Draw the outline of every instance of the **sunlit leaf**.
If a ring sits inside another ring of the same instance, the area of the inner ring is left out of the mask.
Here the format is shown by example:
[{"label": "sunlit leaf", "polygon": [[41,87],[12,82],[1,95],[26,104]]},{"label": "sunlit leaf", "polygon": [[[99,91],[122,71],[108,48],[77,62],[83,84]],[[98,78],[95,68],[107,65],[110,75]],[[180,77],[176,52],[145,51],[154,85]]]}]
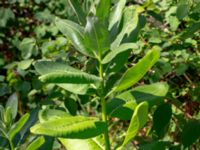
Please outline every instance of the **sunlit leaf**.
[{"label": "sunlit leaf", "polygon": [[80,116],[77,116],[73,117],[66,117],[54,120],[50,120],[42,123],[37,124],[30,129],[32,133],[37,134],[42,134],[55,137],[59,137],[75,139],[85,139],[89,138],[94,137],[103,133],[105,129],[106,126],[104,122],[99,121],[95,118],[91,118]]},{"label": "sunlit leaf", "polygon": [[153,48],[150,52],[145,55],[137,64],[127,70],[119,81],[119,82],[114,90],[117,91],[121,91],[126,89],[132,86],[140,80],[152,66],[156,63],[159,58],[160,54],[158,48]]}]

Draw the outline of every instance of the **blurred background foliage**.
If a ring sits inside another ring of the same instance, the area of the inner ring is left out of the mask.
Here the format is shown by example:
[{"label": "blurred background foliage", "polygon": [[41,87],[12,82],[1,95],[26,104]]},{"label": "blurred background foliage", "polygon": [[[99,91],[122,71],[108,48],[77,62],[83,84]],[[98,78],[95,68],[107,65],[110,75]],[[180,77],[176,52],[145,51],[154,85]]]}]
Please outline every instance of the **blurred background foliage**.
[{"label": "blurred background foliage", "polygon": [[[139,147],[142,149],[149,149],[156,150],[165,149],[165,146],[172,142],[171,149],[182,149],[182,144],[190,149],[200,149],[200,86],[200,0],[127,0],[127,7],[131,5],[138,5],[141,10],[140,21],[136,26],[143,29],[139,32],[136,31],[131,40],[136,43],[139,48],[133,51],[129,58],[129,62],[133,64],[144,55],[145,52],[155,45],[158,45],[162,47],[161,57],[153,68],[139,84],[150,83],[161,81],[166,81],[170,87],[166,100],[173,107],[164,106],[160,106],[152,113],[154,117],[149,122],[148,127],[142,130],[138,136],[131,144],[137,147],[141,143],[146,143]],[[86,65],[90,65],[95,69],[95,63],[90,61],[88,58],[81,55],[71,46],[71,42],[62,35],[55,26],[54,19],[56,16],[73,20],[78,20],[66,0],[0,0],[0,104],[4,106],[12,94],[18,99],[18,108],[16,121],[27,112],[31,112],[31,124],[33,124],[37,118],[38,108],[45,107],[58,108],[63,105],[71,114],[82,113],[81,109],[87,110],[92,114],[98,114],[99,110],[98,108],[99,104],[97,99],[90,100],[91,96],[71,95],[66,91],[59,87],[42,83],[38,79],[38,75],[34,69],[33,64],[35,60],[42,59],[49,59],[59,61],[66,61],[71,65],[82,69]],[[93,9],[92,5],[98,0],[80,0],[80,6],[86,10]],[[123,127],[127,127],[127,124],[122,122],[120,126],[112,125],[119,132],[124,132]],[[160,121],[159,118],[164,118],[163,125],[158,127],[155,123]],[[61,144],[54,142],[54,149],[61,149]],[[120,137],[115,137],[116,142],[120,141]],[[118,0],[112,0],[113,6]]]}]

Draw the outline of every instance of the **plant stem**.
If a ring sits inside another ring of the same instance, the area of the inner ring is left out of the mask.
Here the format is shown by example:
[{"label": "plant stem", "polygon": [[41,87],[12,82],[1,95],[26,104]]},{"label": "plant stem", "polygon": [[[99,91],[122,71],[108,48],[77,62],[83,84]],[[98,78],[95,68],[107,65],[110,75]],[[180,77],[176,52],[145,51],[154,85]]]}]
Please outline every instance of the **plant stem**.
[{"label": "plant stem", "polygon": [[8,140],[10,145],[10,149],[13,150],[14,150],[14,145],[13,147],[12,139],[11,141],[8,137]]},{"label": "plant stem", "polygon": [[106,147],[106,150],[110,150],[111,149],[110,146],[109,136],[108,127],[108,121],[106,107],[106,103],[104,95],[104,83],[103,70],[103,66],[101,62],[101,58],[99,62],[100,63],[99,66],[99,77],[102,79],[101,84],[100,98],[101,102],[102,112],[102,119],[106,124],[106,129],[104,134],[104,138]]}]

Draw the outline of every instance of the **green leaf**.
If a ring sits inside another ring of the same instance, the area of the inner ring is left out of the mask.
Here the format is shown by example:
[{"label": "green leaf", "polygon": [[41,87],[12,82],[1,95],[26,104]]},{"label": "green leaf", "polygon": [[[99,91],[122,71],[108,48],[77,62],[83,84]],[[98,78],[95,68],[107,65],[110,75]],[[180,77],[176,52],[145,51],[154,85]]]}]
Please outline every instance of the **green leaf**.
[{"label": "green leaf", "polygon": [[6,104],[6,108],[10,107],[11,108],[12,118],[14,120],[17,114],[18,110],[18,98],[17,93],[13,93],[8,99],[7,103]]},{"label": "green leaf", "polygon": [[7,8],[0,7],[0,27],[6,27],[6,26],[8,23],[8,21],[16,19],[15,18],[15,16],[11,9],[9,7]]},{"label": "green leaf", "polygon": [[111,48],[112,50],[117,48],[121,43],[125,36],[126,36],[130,35],[133,30],[137,27],[138,22],[138,18],[139,12],[137,11],[137,7],[133,6],[128,6],[130,7],[125,8],[123,16],[123,27],[121,31],[118,35],[117,37],[111,45]]},{"label": "green leaf", "polygon": [[187,147],[191,145],[200,138],[200,121],[196,120],[190,120],[184,125],[181,136],[181,140],[184,146]]},{"label": "green leaf", "polygon": [[95,91],[94,87],[89,84],[55,84],[62,88],[73,93],[81,95],[89,94],[93,94],[96,90]]},{"label": "green leaf", "polygon": [[106,55],[102,61],[103,64],[109,63],[111,61],[115,58],[121,53],[122,53],[131,49],[137,49],[138,48],[136,44],[132,43],[125,43],[127,44],[123,44],[118,47],[119,48],[114,49]]},{"label": "green leaf", "polygon": [[28,69],[31,65],[33,61],[33,59],[29,59],[21,61],[18,63],[18,67],[23,70],[24,70]]},{"label": "green leaf", "polygon": [[82,25],[85,25],[86,23],[86,15],[81,6],[81,4],[77,1],[79,0],[68,0],[69,3],[73,10],[77,16]]},{"label": "green leaf", "polygon": [[115,91],[121,91],[126,89],[132,86],[140,80],[152,66],[156,63],[159,58],[160,54],[158,48],[156,48],[158,47],[154,48],[141,59],[136,65],[132,67],[127,70],[119,81],[119,82],[114,90]]},{"label": "green leaf", "polygon": [[42,134],[55,137],[59,137],[75,139],[85,139],[89,138],[94,137],[103,133],[106,127],[105,123],[97,120],[96,118],[91,118],[80,116],[77,116],[73,117],[67,117],[54,120],[50,120],[43,123],[41,123],[37,124],[30,129],[32,133],[38,134]]},{"label": "green leaf", "polygon": [[118,32],[118,28],[122,17],[124,6],[125,8],[126,0],[121,0],[119,1],[118,1],[114,7],[112,9],[110,14],[109,23],[109,31],[110,29],[112,33],[113,32],[116,34]]},{"label": "green leaf", "polygon": [[[63,71],[77,72],[77,69],[74,68],[68,65],[67,63],[63,62],[59,62],[44,60],[39,60],[34,63],[34,66],[37,72],[42,75],[50,73],[58,72]],[[74,84],[74,83],[72,84],[56,84],[59,86],[73,93],[82,95],[86,94],[91,91],[92,93],[92,86],[89,84],[84,84],[80,85],[80,83],[78,84]]]},{"label": "green leaf", "polygon": [[12,119],[13,115],[12,117],[12,111],[11,107],[7,107],[4,111],[3,116],[3,120],[7,127],[10,128],[11,125],[13,120]]},{"label": "green leaf", "polygon": [[21,55],[23,59],[29,59],[32,55],[36,56],[38,53],[38,48],[36,44],[36,40],[33,38],[24,38],[22,42],[21,42],[19,46],[19,50],[21,51]]},{"label": "green leaf", "polygon": [[143,127],[146,123],[148,118],[148,104],[147,102],[143,102],[139,104],[136,108],[133,115],[129,126],[127,131],[125,139],[121,147],[125,146],[125,145],[133,139],[137,134],[139,129]]},{"label": "green leaf", "polygon": [[43,136],[42,137],[38,137],[36,140],[32,141],[33,142],[29,145],[28,146],[26,150],[37,150],[38,149],[44,144],[45,140]]},{"label": "green leaf", "polygon": [[150,142],[146,143],[148,144],[141,144],[140,148],[138,149],[141,150],[164,150],[170,147],[171,145],[171,143],[166,141],[167,142],[161,141],[152,141]]},{"label": "green leaf", "polygon": [[79,71],[81,72],[71,72],[67,71],[63,72],[59,71],[61,72],[50,73],[40,76],[39,78],[42,82],[51,83],[70,83],[81,84],[85,84],[99,82],[102,80],[100,78],[94,75],[89,74]]},{"label": "green leaf", "polygon": [[12,140],[16,134],[20,131],[27,121],[29,119],[30,115],[28,113],[24,115],[23,115],[18,122],[13,125],[10,130],[8,134],[9,134],[9,139]]},{"label": "green leaf", "polygon": [[190,5],[188,4],[180,4],[177,9],[176,15],[179,20],[181,20],[185,18],[188,14],[190,9]]},{"label": "green leaf", "polygon": [[93,57],[94,57],[93,52],[88,50],[85,46],[84,41],[84,28],[74,22],[67,20],[60,19],[56,18],[55,23],[58,29],[70,40],[71,40],[72,43],[75,48],[81,53],[88,56]]},{"label": "green leaf", "polygon": [[187,28],[181,33],[180,37],[184,39],[186,39],[190,37],[192,37],[196,34],[194,33],[197,32],[200,28],[200,22],[196,22],[194,23]]},{"label": "green leaf", "polygon": [[43,109],[45,110],[41,110],[39,113],[39,119],[41,123],[45,122],[49,120],[54,120],[66,117],[67,117],[71,116],[67,113],[61,110],[51,109]]},{"label": "green leaf", "polygon": [[98,20],[105,21],[105,19],[109,17],[110,12],[111,0],[100,0],[98,5],[96,9],[96,16],[100,19]]},{"label": "green leaf", "polygon": [[104,150],[103,146],[100,144],[96,138],[82,140],[78,139],[67,139],[59,138],[59,141],[64,145],[67,150],[79,150],[77,149],[86,150]]},{"label": "green leaf", "polygon": [[98,56],[99,58],[105,51],[109,50],[110,46],[109,34],[107,29],[103,23],[99,21],[97,17],[89,16],[87,19],[87,23],[85,29],[85,35],[84,42],[87,47],[89,51],[95,53],[96,57]]},{"label": "green leaf", "polygon": [[130,120],[130,119],[137,104],[138,104],[145,101],[149,104],[149,107],[151,107],[155,105],[157,105],[164,102],[164,98],[168,91],[168,87],[169,88],[167,83],[153,83],[155,84],[145,85],[139,86],[131,90],[127,91],[124,92],[118,95],[114,98],[107,102],[107,109],[108,113],[110,116],[119,118],[123,120]]},{"label": "green leaf", "polygon": [[164,136],[168,129],[170,121],[172,115],[172,111],[171,106],[170,104],[163,104],[159,106],[154,113],[153,118],[153,128],[156,132],[157,134],[160,138],[164,137]]},{"label": "green leaf", "polygon": [[47,60],[39,60],[35,62],[34,61],[34,66],[37,72],[41,75],[47,74],[49,73],[53,73],[58,71],[58,72],[62,71],[66,71],[77,72],[77,69],[74,68],[70,66],[65,62],[59,62]]},{"label": "green leaf", "polygon": [[78,106],[75,100],[71,98],[67,98],[64,102],[65,107],[67,108],[71,115],[76,115],[76,114],[78,107]]},{"label": "green leaf", "polygon": [[180,21],[176,18],[178,17],[173,16],[169,16],[169,21],[170,27],[172,31],[176,31],[180,23]]}]

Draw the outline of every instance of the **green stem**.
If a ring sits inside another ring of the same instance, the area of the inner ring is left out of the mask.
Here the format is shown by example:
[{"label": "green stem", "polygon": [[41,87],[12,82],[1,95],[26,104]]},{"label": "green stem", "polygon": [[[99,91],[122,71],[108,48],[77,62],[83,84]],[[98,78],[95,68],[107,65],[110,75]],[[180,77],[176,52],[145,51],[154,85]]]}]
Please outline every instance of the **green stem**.
[{"label": "green stem", "polygon": [[10,149],[13,150],[14,150],[14,146],[13,145],[12,140],[8,139],[10,145]]},{"label": "green stem", "polygon": [[106,150],[110,150],[111,149],[110,146],[109,136],[108,127],[108,121],[106,107],[106,103],[104,95],[104,87],[105,89],[104,85],[103,70],[103,65],[101,63],[101,58],[99,62],[100,63],[99,68],[99,75],[102,80],[101,85],[101,90],[100,97],[101,101],[102,113],[102,119],[106,124],[106,129],[104,134],[104,138],[106,147]]}]

